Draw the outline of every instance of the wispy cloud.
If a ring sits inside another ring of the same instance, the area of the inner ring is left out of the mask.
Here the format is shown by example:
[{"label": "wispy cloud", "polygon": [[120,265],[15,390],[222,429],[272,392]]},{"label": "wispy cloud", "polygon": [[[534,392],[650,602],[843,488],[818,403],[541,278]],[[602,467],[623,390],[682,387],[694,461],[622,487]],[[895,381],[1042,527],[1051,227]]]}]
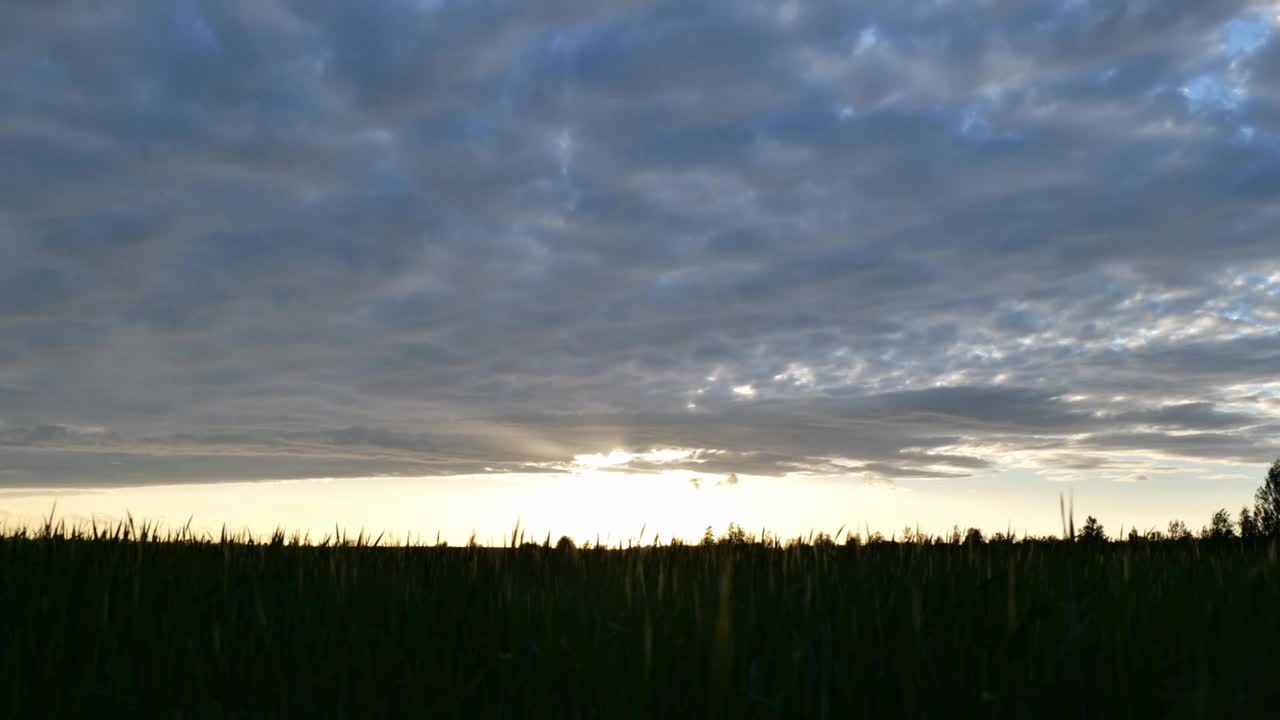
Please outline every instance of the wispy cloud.
[{"label": "wispy cloud", "polygon": [[[708,474],[844,473],[870,479],[960,477],[1019,462],[1055,477],[1091,472],[1158,478],[1158,467],[1185,461],[1260,462],[1279,454],[1280,394],[1272,383],[1280,363],[1280,204],[1280,51],[1273,3],[1224,0],[1148,3],[651,3],[192,1],[184,3],[21,3],[6,9],[0,45],[0,465],[0,485],[28,486],[562,468],[582,457],[622,458],[617,469],[684,468]],[[651,456],[666,449],[703,449],[689,456]]]}]

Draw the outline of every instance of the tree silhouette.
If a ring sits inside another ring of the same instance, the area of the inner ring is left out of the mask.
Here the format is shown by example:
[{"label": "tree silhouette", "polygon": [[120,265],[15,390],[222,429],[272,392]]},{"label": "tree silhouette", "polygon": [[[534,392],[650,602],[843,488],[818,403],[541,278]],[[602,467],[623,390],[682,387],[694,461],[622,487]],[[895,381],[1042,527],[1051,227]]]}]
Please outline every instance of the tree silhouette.
[{"label": "tree silhouette", "polygon": [[1256,491],[1254,516],[1262,534],[1266,536],[1273,537],[1280,535],[1280,459],[1277,459],[1270,468],[1263,485]]},{"label": "tree silhouette", "polygon": [[728,526],[726,532],[719,540],[719,544],[736,545],[742,545],[749,544],[752,540],[741,525],[731,522]]},{"label": "tree silhouette", "polygon": [[1201,532],[1201,537],[1205,539],[1214,540],[1223,540],[1235,538],[1235,529],[1231,519],[1230,513],[1224,507],[1215,512],[1211,517],[1210,525]]},{"label": "tree silhouette", "polygon": [[1189,529],[1181,519],[1172,521],[1168,524],[1167,533],[1168,539],[1178,541],[1191,539],[1193,536]]},{"label": "tree silhouette", "polygon": [[555,544],[555,549],[562,552],[575,550],[576,546],[573,540],[567,536],[561,536]]},{"label": "tree silhouette", "polygon": [[1261,528],[1257,520],[1255,515],[1247,505],[1241,508],[1238,524],[1240,537],[1245,540],[1253,540],[1257,538],[1261,535]]},{"label": "tree silhouette", "polygon": [[1107,537],[1104,529],[1101,523],[1093,516],[1088,516],[1084,525],[1078,533],[1078,538],[1081,543],[1103,543],[1107,541]]}]

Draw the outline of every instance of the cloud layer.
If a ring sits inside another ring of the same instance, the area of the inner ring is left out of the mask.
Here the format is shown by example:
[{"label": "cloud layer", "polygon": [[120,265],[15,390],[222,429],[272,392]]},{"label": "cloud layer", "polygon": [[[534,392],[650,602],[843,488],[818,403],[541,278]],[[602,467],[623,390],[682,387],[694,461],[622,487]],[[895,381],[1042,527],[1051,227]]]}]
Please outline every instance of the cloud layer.
[{"label": "cloud layer", "polygon": [[71,1],[9,7],[0,36],[0,382],[0,485],[49,486],[569,468],[577,456],[621,450],[633,455],[620,469],[691,468],[706,473],[835,473],[874,479],[958,477],[1017,462],[1051,475],[1132,478],[1184,461],[1264,463],[1280,451],[1280,9],[1274,2],[774,2],[662,3],[234,0],[107,4]]}]

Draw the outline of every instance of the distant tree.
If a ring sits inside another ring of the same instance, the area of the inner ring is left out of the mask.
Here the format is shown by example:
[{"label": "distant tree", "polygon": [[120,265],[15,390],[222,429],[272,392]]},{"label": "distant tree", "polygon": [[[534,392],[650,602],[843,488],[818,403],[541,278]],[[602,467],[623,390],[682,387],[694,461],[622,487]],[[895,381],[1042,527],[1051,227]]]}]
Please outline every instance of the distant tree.
[{"label": "distant tree", "polygon": [[701,539],[700,545],[707,546],[716,544],[716,537],[713,528],[708,525]]},{"label": "distant tree", "polygon": [[1011,544],[1015,542],[1016,538],[1013,532],[1009,531],[996,531],[987,541],[989,544]]},{"label": "distant tree", "polygon": [[557,541],[555,545],[555,550],[562,552],[575,550],[576,546],[575,542],[567,536],[561,536]]},{"label": "distant tree", "polygon": [[721,538],[719,542],[722,544],[735,545],[741,545],[748,544],[751,540],[742,526],[736,523],[731,522],[728,526],[726,532]]},{"label": "distant tree", "polygon": [[859,547],[862,543],[861,536],[850,531],[847,531],[845,536],[844,543],[845,547]]},{"label": "distant tree", "polygon": [[1107,541],[1107,537],[1103,526],[1094,516],[1088,516],[1084,525],[1080,530],[1077,536],[1079,541],[1085,543],[1103,543]]},{"label": "distant tree", "polygon": [[1145,539],[1143,535],[1141,535],[1135,527],[1131,528],[1128,534],[1127,541],[1131,543],[1136,543],[1141,542]]},{"label": "distant tree", "polygon": [[1231,519],[1230,513],[1224,507],[1214,512],[1211,518],[1209,526],[1201,530],[1201,538],[1211,540],[1223,540],[1235,538],[1235,529]]},{"label": "distant tree", "polygon": [[1169,540],[1179,541],[1191,539],[1193,536],[1190,530],[1182,520],[1173,520],[1168,524],[1167,531],[1167,536]]},{"label": "distant tree", "polygon": [[977,528],[971,527],[965,531],[963,543],[966,545],[980,545],[984,543],[985,539],[981,530]]},{"label": "distant tree", "polygon": [[1269,537],[1280,536],[1280,459],[1277,459],[1270,468],[1262,486],[1255,492],[1255,503],[1254,516],[1262,534]]},{"label": "distant tree", "polygon": [[835,540],[826,532],[819,532],[813,539],[813,545],[816,547],[835,547]]},{"label": "distant tree", "polygon": [[1261,536],[1261,528],[1257,520],[1255,515],[1247,505],[1241,508],[1238,524],[1240,537],[1245,540],[1254,540]]}]

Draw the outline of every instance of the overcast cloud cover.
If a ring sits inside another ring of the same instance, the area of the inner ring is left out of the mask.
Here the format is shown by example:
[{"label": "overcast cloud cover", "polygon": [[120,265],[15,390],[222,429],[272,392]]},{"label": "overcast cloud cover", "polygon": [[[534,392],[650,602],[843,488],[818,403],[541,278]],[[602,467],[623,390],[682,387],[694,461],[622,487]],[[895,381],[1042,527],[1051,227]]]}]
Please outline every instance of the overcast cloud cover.
[{"label": "overcast cloud cover", "polygon": [[1280,450],[1280,3],[1233,0],[904,2],[347,0],[18,1],[4,3],[0,25],[0,486],[37,487],[570,468],[575,462],[644,470],[681,467],[726,474],[839,473],[854,479],[953,478],[1018,465],[1050,478],[1144,479],[1197,460],[1264,466]]}]

